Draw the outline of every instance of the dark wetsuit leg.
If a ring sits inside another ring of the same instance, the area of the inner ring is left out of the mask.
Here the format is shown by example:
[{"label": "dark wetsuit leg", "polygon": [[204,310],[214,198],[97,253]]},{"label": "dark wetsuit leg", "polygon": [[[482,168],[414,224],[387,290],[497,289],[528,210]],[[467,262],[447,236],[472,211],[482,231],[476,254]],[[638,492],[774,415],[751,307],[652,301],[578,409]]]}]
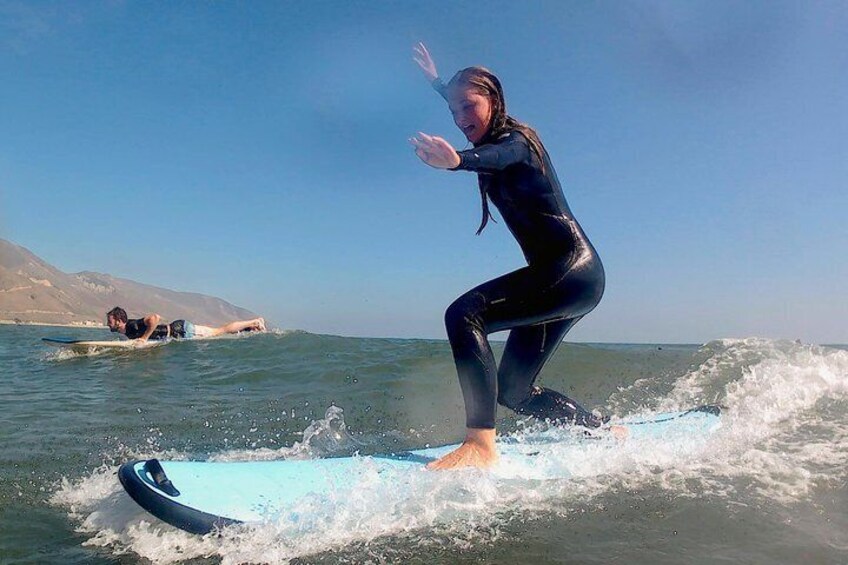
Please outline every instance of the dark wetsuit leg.
[{"label": "dark wetsuit leg", "polygon": [[[521,413],[572,422],[595,427],[601,423],[573,401],[560,393],[532,386],[540,369],[555,350],[567,331],[597,304],[603,292],[603,272],[599,262],[586,260],[576,268],[567,264],[529,266],[478,286],[457,299],[446,311],[446,325],[454,356],[465,403],[468,428],[493,428],[498,400]],[[487,334],[512,328],[499,373],[487,338]]]},{"label": "dark wetsuit leg", "polygon": [[511,409],[518,413],[591,427],[597,427],[602,424],[602,420],[565,395],[553,390],[533,385],[542,367],[554,353],[567,333],[581,318],[579,317],[540,325],[516,328],[511,331],[498,371],[498,403]]}]

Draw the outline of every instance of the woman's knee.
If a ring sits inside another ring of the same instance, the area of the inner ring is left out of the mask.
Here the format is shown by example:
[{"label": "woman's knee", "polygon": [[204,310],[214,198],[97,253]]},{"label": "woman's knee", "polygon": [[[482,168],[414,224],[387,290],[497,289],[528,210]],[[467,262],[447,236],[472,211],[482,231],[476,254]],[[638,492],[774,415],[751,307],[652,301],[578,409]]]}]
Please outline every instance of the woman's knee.
[{"label": "woman's knee", "polygon": [[485,298],[478,292],[469,292],[456,299],[447,309],[445,313],[445,325],[449,336],[472,329],[477,329],[484,330],[483,326],[482,313],[485,307]]}]

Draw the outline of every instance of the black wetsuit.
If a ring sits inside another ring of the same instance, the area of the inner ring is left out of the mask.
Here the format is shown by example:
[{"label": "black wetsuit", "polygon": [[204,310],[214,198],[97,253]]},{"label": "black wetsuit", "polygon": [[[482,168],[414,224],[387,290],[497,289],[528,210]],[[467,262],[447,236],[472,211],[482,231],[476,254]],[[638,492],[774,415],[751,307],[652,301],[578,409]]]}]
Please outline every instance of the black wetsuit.
[{"label": "black wetsuit", "polygon": [[[543,149],[541,158],[534,152],[523,134],[516,130],[504,134],[492,143],[459,152],[461,163],[456,169],[489,175],[487,194],[498,209],[524,253],[528,266],[480,285],[458,298],[446,311],[445,320],[465,403],[468,428],[494,428],[497,403],[506,406],[519,413],[592,427],[600,426],[602,421],[563,394],[533,384],[544,363],[551,357],[569,329],[597,305],[603,295],[605,280],[603,266],[596,252],[570,211],[553,167]],[[497,368],[486,334],[511,329],[499,369]]]},{"label": "black wetsuit", "polygon": [[[185,320],[176,320],[167,325],[163,324],[158,325],[149,338],[152,340],[163,340],[169,337],[176,338],[185,338]],[[148,327],[143,319],[132,319],[127,321],[125,336],[130,339],[136,339],[142,336],[147,331]]]}]

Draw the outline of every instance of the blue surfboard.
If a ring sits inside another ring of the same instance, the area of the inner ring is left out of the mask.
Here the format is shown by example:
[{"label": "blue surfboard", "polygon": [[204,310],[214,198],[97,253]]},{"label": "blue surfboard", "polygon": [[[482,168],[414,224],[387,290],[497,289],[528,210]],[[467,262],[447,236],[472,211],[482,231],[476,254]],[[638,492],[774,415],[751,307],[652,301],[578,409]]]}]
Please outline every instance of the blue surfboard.
[{"label": "blue surfboard", "polygon": [[[218,528],[241,523],[264,523],[283,515],[304,497],[329,493],[344,485],[353,484],[359,476],[376,468],[378,473],[418,468],[455,449],[456,444],[394,454],[327,458],[322,459],[230,462],[135,460],[124,463],[118,470],[119,480],[128,494],[147,512],[176,527],[192,533],[205,534]],[[627,441],[641,440],[675,442],[706,440],[721,425],[720,408],[716,406],[703,406],[686,411],[655,414],[646,418],[623,419],[612,423],[626,426],[628,430]],[[545,438],[540,436],[535,442],[515,441],[508,437],[497,440],[501,464],[526,463],[545,449]],[[576,456],[586,442],[597,441],[597,436],[577,433],[565,440],[560,436],[553,440],[567,451],[573,447]],[[568,479],[567,471],[561,469],[544,475],[544,479]]]}]

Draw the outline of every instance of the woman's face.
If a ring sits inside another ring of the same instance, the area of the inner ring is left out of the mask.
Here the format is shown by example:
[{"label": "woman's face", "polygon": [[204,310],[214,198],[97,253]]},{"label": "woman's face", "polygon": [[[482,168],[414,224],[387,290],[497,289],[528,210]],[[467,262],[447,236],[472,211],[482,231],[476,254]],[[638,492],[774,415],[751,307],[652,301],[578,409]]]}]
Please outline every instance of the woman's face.
[{"label": "woman's face", "polygon": [[491,124],[492,112],[492,107],[489,97],[479,92],[475,87],[463,87],[453,88],[449,93],[449,107],[455,123],[470,142],[477,143],[486,135]]}]

